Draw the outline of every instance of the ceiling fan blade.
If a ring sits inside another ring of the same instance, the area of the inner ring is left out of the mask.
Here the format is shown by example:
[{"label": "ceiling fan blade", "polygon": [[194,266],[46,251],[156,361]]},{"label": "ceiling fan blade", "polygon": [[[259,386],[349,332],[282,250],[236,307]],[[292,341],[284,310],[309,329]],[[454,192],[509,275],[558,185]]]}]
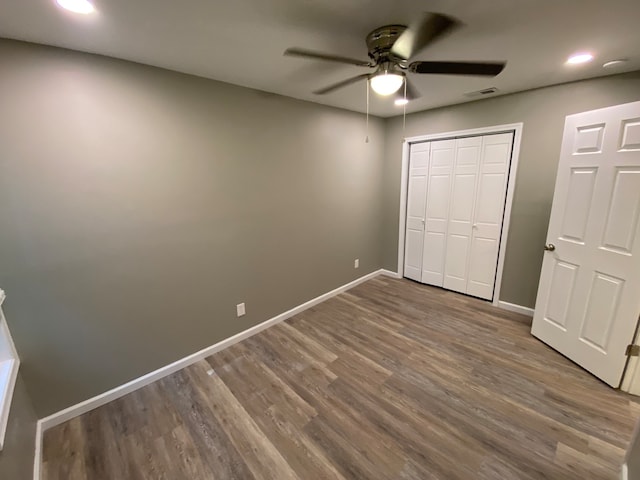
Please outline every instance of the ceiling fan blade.
[{"label": "ceiling fan blade", "polygon": [[368,67],[372,66],[370,62],[351,58],[318,52],[297,48],[290,48],[284,51],[284,56],[292,56],[334,62],[358,66]]},{"label": "ceiling fan blade", "polygon": [[[421,97],[421,94],[407,77],[405,77],[406,87],[406,96],[407,100],[411,101]],[[405,98],[405,90],[403,85],[398,91],[395,95],[395,99],[401,99]]]},{"label": "ceiling fan blade", "polygon": [[409,70],[415,73],[422,74],[468,75],[489,76],[497,76],[505,67],[507,63],[501,62],[451,62],[429,61],[412,62],[409,66]]},{"label": "ceiling fan blade", "polygon": [[370,74],[363,74],[356,76],[329,86],[319,90],[314,91],[313,93],[319,95],[323,95],[357,82],[364,79],[368,78]]},{"label": "ceiling fan blade", "polygon": [[391,53],[396,57],[403,60],[407,60],[412,57],[428,45],[452,30],[462,24],[459,21],[451,17],[436,13],[424,13],[419,20],[409,26],[400,36],[396,41],[391,49]]}]

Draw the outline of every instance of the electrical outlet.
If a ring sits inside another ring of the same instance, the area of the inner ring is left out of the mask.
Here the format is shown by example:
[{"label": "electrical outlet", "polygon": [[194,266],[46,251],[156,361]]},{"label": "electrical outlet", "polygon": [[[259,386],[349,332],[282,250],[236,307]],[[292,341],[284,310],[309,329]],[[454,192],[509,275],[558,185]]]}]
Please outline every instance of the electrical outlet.
[{"label": "electrical outlet", "polygon": [[359,259],[355,259],[354,263],[354,267],[355,269],[359,268]]},{"label": "electrical outlet", "polygon": [[243,303],[241,303],[236,306],[237,312],[237,317],[239,317],[244,316],[246,312],[245,309],[245,304]]}]

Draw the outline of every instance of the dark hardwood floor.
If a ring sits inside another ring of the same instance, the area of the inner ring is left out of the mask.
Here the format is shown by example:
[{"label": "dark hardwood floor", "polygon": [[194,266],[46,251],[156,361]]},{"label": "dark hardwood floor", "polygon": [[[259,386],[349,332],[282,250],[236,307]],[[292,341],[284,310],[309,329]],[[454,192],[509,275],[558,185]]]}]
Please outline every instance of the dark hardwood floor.
[{"label": "dark hardwood floor", "polygon": [[192,366],[89,413],[50,430],[44,435],[44,480],[119,479],[302,479],[616,479],[640,408],[636,398],[611,389],[530,335],[530,318],[493,308],[489,303],[407,281],[378,277]]}]

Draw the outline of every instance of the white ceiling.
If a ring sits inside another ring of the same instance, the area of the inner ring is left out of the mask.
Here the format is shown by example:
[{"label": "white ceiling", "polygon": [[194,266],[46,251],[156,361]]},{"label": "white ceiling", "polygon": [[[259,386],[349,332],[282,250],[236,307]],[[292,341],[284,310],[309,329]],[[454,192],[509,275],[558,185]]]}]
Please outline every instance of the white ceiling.
[{"label": "white ceiling", "polygon": [[[493,86],[506,93],[575,80],[640,69],[640,0],[628,0],[275,0],[93,0],[98,12],[87,17],[60,10],[52,0],[0,0],[0,36],[106,55],[202,76],[292,97],[363,112],[366,107],[364,82],[325,96],[312,95],[313,90],[366,71],[361,68],[281,56],[285,48],[293,46],[367,59],[364,39],[367,33],[378,26],[394,23],[407,24],[421,11],[434,11],[449,14],[461,20],[467,25],[419,53],[414,60],[508,60],[507,68],[496,78],[412,75],[413,82],[423,96],[408,107],[408,112],[468,101],[463,93]],[[372,95],[371,112],[384,117],[402,113],[391,99]],[[569,55],[583,49],[593,52],[597,59],[590,65],[567,66],[563,63]],[[608,70],[602,68],[603,62],[622,57],[630,60],[624,67]]]}]

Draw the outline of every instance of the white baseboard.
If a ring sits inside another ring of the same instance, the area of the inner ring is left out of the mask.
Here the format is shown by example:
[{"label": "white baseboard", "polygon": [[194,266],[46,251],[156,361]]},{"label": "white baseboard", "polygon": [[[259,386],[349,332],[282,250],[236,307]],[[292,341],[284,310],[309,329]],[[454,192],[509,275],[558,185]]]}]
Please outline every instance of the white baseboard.
[{"label": "white baseboard", "polygon": [[[620,388],[621,391],[627,392],[633,395],[640,396],[640,357],[629,357],[627,365]],[[636,339],[635,344],[640,344],[640,339]]]},{"label": "white baseboard", "polygon": [[515,304],[509,303],[510,302],[499,301],[497,306],[500,308],[533,317],[534,313],[534,309]]},{"label": "white baseboard", "polygon": [[269,327],[285,320],[301,312],[362,283],[384,273],[384,270],[377,270],[295,307],[287,311],[215,344],[113,389],[39,420],[40,435],[51,428],[92,410],[156,381],[247,338],[256,334]]},{"label": "white baseboard", "polygon": [[[16,357],[8,360],[0,361],[0,452],[3,448],[8,423],[10,410],[16,383],[20,362]],[[0,324],[0,329],[3,327]],[[0,316],[0,323],[2,319]]]},{"label": "white baseboard", "polygon": [[20,362],[8,325],[1,307],[6,297],[4,291],[0,289],[0,452],[3,448],[4,442],[15,387],[19,368]]},{"label": "white baseboard", "polygon": [[379,271],[381,275],[387,276],[398,279],[402,278],[403,277],[396,272],[384,269],[382,269]]},{"label": "white baseboard", "polygon": [[393,272],[377,270],[295,307],[289,310],[224,340],[170,364],[108,391],[39,420],[36,429],[34,466],[34,480],[40,480],[40,475],[42,460],[42,451],[43,435],[45,431],[130,393],[173,373],[226,348],[265,329],[289,318],[328,299],[382,274],[393,276]]}]

